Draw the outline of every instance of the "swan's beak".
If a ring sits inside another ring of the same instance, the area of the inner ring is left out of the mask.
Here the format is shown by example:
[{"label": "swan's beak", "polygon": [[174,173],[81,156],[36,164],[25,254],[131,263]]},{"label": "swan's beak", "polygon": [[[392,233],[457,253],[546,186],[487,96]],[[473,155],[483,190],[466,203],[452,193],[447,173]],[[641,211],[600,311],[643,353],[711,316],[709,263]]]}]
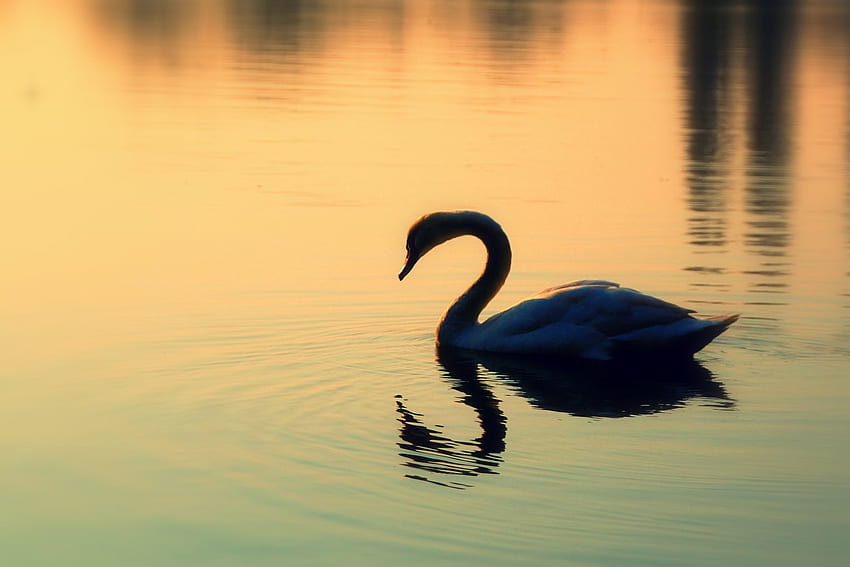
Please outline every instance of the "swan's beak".
[{"label": "swan's beak", "polygon": [[403,280],[405,276],[409,273],[417,262],[418,258],[415,254],[408,254],[404,265],[402,269],[398,275],[399,281]]}]

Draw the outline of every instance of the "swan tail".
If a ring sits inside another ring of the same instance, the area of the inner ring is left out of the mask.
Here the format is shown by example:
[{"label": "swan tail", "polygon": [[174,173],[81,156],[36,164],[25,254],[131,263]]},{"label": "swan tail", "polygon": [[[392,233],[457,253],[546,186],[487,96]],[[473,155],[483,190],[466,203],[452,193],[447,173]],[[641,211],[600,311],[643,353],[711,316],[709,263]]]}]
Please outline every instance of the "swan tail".
[{"label": "swan tail", "polygon": [[628,333],[612,338],[615,349],[619,355],[667,355],[690,356],[701,350],[721,334],[739,318],[739,314],[699,317],[686,317],[670,324],[656,326]]},{"label": "swan tail", "polygon": [[731,325],[739,319],[740,314],[737,314],[705,317],[698,320],[708,324],[701,329],[688,336],[684,337],[683,350],[692,354],[697,352],[706,346],[721,334]]}]

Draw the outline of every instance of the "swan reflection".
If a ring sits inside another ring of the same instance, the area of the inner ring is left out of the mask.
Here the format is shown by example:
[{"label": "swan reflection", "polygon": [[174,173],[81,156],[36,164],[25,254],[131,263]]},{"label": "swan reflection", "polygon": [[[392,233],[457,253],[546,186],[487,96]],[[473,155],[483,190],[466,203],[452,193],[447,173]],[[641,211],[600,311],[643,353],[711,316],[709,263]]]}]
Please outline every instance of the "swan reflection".
[{"label": "swan reflection", "polygon": [[491,385],[494,378],[538,408],[592,418],[614,418],[654,414],[684,406],[690,399],[703,399],[702,405],[729,410],[735,406],[722,384],[715,380],[711,372],[693,359],[665,364],[621,364],[566,361],[562,359],[477,352],[440,346],[437,350],[437,360],[450,387],[462,394],[457,401],[475,410],[482,433],[470,441],[454,439],[439,426],[428,426],[424,416],[411,410],[406,399],[397,395],[396,402],[401,425],[399,446],[409,478],[458,489],[470,487],[467,481],[472,477],[485,474],[496,474],[506,447],[507,420]]}]

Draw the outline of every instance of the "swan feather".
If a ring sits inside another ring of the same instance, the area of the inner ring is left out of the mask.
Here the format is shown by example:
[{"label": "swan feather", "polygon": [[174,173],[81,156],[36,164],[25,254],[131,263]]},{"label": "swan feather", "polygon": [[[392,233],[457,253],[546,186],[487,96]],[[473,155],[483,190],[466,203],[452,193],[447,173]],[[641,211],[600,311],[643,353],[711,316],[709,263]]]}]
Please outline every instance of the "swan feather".
[{"label": "swan feather", "polygon": [[522,301],[482,322],[476,332],[462,338],[461,342],[469,348],[479,348],[484,345],[498,346],[498,350],[504,352],[548,353],[556,349],[559,353],[590,358],[610,359],[614,345],[639,345],[647,349],[663,345],[694,326],[701,327],[698,320],[688,316],[692,311],[612,282],[591,280],[582,280],[551,288]]}]

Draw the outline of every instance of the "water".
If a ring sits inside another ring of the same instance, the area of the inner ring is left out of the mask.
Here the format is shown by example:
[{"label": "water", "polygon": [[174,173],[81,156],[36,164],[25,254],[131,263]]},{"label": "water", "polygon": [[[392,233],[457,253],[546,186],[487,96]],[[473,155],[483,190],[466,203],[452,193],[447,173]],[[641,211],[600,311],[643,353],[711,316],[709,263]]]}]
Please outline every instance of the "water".
[{"label": "water", "polygon": [[[850,10],[839,2],[485,1],[78,1],[26,0],[0,5],[2,156],[2,465],[0,558],[13,565],[378,565],[587,565],[844,564],[848,548],[848,356],[850,289]],[[424,212],[454,208],[481,209],[502,222],[514,245],[514,271],[488,313],[552,284],[588,277],[612,279],[707,313],[740,312],[743,318],[687,367],[657,374],[651,386],[613,385],[588,370],[561,372],[553,385],[550,368],[515,367],[502,360],[459,360],[434,353],[433,328],[444,307],[480,269],[482,250],[474,241],[457,241],[426,257],[402,285],[397,281],[407,225]]]}]

